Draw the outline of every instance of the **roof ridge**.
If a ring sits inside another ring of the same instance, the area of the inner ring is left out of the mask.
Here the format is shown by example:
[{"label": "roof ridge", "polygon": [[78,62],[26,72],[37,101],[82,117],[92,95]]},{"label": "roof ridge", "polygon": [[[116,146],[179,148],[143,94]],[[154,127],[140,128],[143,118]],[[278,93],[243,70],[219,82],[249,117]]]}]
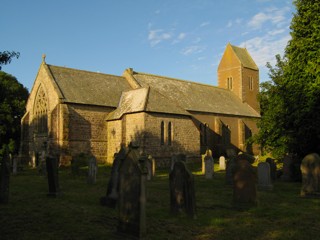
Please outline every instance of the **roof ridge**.
[{"label": "roof ridge", "polygon": [[59,66],[49,64],[45,64],[50,68],[51,67],[61,68],[69,70],[79,71],[84,72],[95,74],[110,76],[123,78],[123,76],[111,74],[104,73],[91,71],[87,70],[73,68],[69,67]]},{"label": "roof ridge", "polygon": [[151,76],[156,77],[164,78],[177,81],[189,83],[196,84],[200,85],[207,86],[215,88],[221,89],[223,89],[217,86],[212,85],[198,82],[196,82],[189,80],[185,80],[177,78],[170,77],[161,75],[146,73],[142,72],[136,72],[135,70],[134,75],[137,74],[139,74]]}]

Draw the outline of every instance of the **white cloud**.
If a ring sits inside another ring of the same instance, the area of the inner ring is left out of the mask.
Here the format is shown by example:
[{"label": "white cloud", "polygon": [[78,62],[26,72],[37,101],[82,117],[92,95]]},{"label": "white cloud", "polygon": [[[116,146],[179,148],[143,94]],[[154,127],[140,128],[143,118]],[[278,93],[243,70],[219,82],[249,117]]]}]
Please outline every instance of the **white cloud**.
[{"label": "white cloud", "polygon": [[279,38],[275,38],[271,35],[267,35],[260,37],[256,37],[248,40],[240,44],[241,47],[245,47],[248,51],[260,69],[265,67],[267,62],[269,62],[272,64],[276,63],[275,62],[275,55],[279,54],[283,55],[286,46],[291,37],[289,36],[291,35],[284,35]]},{"label": "white cloud", "polygon": [[204,22],[200,24],[200,27],[204,27],[210,24],[210,22]]},{"label": "white cloud", "polygon": [[192,45],[194,46],[189,46],[185,48],[181,51],[182,54],[186,56],[193,54],[200,53],[204,51],[205,49],[205,47],[197,45]]},{"label": "white cloud", "polygon": [[163,32],[165,31],[161,29],[157,29],[155,30],[149,30],[148,39],[150,43],[151,46],[153,47],[162,42],[163,41],[168,40],[172,38],[172,33],[168,32]]},{"label": "white cloud", "polygon": [[260,12],[253,16],[248,22],[248,27],[250,27],[254,29],[260,29],[266,23],[272,23],[270,24],[277,26],[275,27],[280,27],[287,23],[286,14],[290,9],[291,8],[285,7],[280,9],[276,8],[269,8],[262,12]]}]

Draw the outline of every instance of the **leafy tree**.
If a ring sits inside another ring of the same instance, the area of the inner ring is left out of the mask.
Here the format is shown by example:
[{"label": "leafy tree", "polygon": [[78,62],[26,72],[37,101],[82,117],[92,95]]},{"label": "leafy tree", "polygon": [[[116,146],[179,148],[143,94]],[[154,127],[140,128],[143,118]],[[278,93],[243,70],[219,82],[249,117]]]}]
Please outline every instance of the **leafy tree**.
[{"label": "leafy tree", "polygon": [[20,122],[23,115],[25,111],[25,105],[29,94],[27,89],[23,85],[19,83],[15,77],[0,70],[0,150],[4,145],[8,145],[11,153],[18,151],[20,136]]},{"label": "leafy tree", "polygon": [[262,111],[261,113],[262,117],[259,124],[260,130],[259,134],[255,136],[255,140],[267,149],[272,151],[277,154],[283,154],[286,152],[294,152],[301,156],[314,151],[319,151],[320,141],[320,14],[320,2],[315,0],[297,0],[294,2],[297,11],[294,15],[290,26],[292,39],[288,43],[286,48],[284,57],[276,56],[277,62],[275,68],[268,64],[269,70],[270,81],[261,85],[262,90],[259,97]]},{"label": "leafy tree", "polygon": [[0,52],[0,69],[1,71],[1,66],[4,65],[9,64],[11,61],[13,57],[19,58],[20,54],[19,52],[9,51],[3,51],[5,52]]}]

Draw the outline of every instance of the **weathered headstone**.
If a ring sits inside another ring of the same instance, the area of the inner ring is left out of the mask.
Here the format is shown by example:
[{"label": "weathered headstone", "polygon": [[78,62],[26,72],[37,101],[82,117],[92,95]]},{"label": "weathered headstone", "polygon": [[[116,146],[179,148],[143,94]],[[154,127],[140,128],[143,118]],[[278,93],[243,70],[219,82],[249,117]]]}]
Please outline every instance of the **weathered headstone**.
[{"label": "weathered headstone", "polygon": [[173,154],[171,158],[171,165],[170,170],[172,170],[175,163],[176,162],[181,161],[186,162],[186,155],[181,153],[179,154]]},{"label": "weathered headstone", "polygon": [[174,164],[173,170],[169,173],[170,189],[170,198],[171,214],[177,214],[184,211],[188,216],[195,218],[196,216],[196,208],[195,195],[194,182],[194,178],[192,174],[186,167],[185,162],[179,161]]},{"label": "weathered headstone", "polygon": [[202,174],[205,174],[205,157],[208,156],[212,156],[212,151],[208,148],[207,148],[205,153],[201,155],[202,163]]},{"label": "weathered headstone", "polygon": [[219,169],[222,170],[226,170],[226,160],[224,156],[220,156],[219,161]]},{"label": "weathered headstone", "polygon": [[270,172],[271,180],[274,181],[276,180],[277,176],[277,167],[275,161],[274,163],[274,159],[270,158],[268,158],[267,157],[266,162],[269,163],[270,167]]},{"label": "weathered headstone", "polygon": [[288,182],[293,181],[294,177],[294,171],[293,173],[294,165],[294,154],[292,154],[290,153],[285,156],[283,160],[283,173],[280,180]]},{"label": "weathered headstone", "polygon": [[88,162],[88,178],[87,180],[88,184],[95,184],[96,182],[97,171],[98,171],[97,161],[95,157],[91,157]]},{"label": "weathered headstone", "polygon": [[320,197],[320,156],[316,153],[312,153],[307,155],[303,158],[303,159],[301,163],[302,181],[302,185],[300,195],[303,197]]},{"label": "weathered headstone", "polygon": [[258,189],[263,190],[272,190],[273,188],[272,182],[271,180],[270,167],[269,163],[265,162],[260,162],[258,165],[257,169],[258,175]]},{"label": "weathered headstone", "polygon": [[247,208],[258,205],[257,204],[256,185],[256,178],[255,173],[252,166],[251,165],[247,160],[243,159],[238,159],[236,163],[236,165],[234,169],[233,182],[233,203],[236,208]]},{"label": "weathered headstone", "polygon": [[10,160],[8,148],[6,147],[4,151],[4,152],[3,156],[1,160],[0,173],[0,204],[3,203],[5,204],[9,202],[9,192],[10,174]]},{"label": "weathered headstone", "polygon": [[47,195],[47,196],[52,197],[56,197],[59,191],[59,187],[58,170],[58,159],[54,157],[50,156],[47,156],[46,159],[46,167],[48,183],[49,192]]},{"label": "weathered headstone", "polygon": [[129,151],[125,158],[121,164],[119,170],[119,220],[118,231],[123,234],[130,235],[136,237],[144,237],[146,234],[146,192],[145,194],[147,171],[146,167],[147,155],[141,154],[138,147],[131,144],[129,147]]},{"label": "weathered headstone", "polygon": [[205,178],[208,179],[212,179],[214,171],[214,161],[212,156],[208,155],[205,158]]},{"label": "weathered headstone", "polygon": [[233,185],[233,177],[234,169],[236,165],[237,159],[236,157],[234,157],[230,158],[227,162],[226,169],[226,174],[225,176],[226,180],[226,184],[229,185]]},{"label": "weathered headstone", "polygon": [[147,180],[151,180],[155,175],[155,159],[150,155],[149,154],[146,165],[147,167]]},{"label": "weathered headstone", "polygon": [[122,148],[118,152],[114,154],[114,158],[111,171],[111,175],[108,184],[107,189],[106,196],[101,198],[100,201],[101,204],[111,208],[115,208],[118,200],[119,194],[119,169],[122,162],[125,159],[126,155],[126,150],[124,147],[120,147]]}]

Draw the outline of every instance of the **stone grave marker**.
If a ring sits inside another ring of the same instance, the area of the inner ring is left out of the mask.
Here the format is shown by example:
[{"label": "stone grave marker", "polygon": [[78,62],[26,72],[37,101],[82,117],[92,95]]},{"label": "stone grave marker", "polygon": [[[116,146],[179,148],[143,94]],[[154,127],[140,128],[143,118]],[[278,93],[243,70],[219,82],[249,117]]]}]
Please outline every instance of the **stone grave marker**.
[{"label": "stone grave marker", "polygon": [[104,205],[111,208],[115,208],[118,200],[119,194],[119,169],[122,162],[125,159],[126,155],[126,150],[123,146],[118,152],[114,154],[114,158],[111,171],[111,175],[108,184],[107,189],[106,196],[102,197],[100,200],[101,205]]},{"label": "stone grave marker", "polygon": [[219,169],[222,170],[226,170],[226,160],[224,156],[220,156],[219,161]]},{"label": "stone grave marker", "polygon": [[58,169],[58,160],[56,157],[48,156],[46,158],[46,168],[48,183],[49,193],[46,195],[50,197],[55,197],[58,195],[59,189]]},{"label": "stone grave marker", "polygon": [[88,184],[95,184],[96,182],[96,178],[98,169],[97,162],[96,158],[93,156],[89,158],[88,165],[88,178],[87,180]]},{"label": "stone grave marker", "polygon": [[227,158],[229,158],[229,159],[237,156],[236,151],[234,149],[230,148],[225,150],[227,151],[226,152]]},{"label": "stone grave marker", "polygon": [[307,155],[303,158],[303,159],[301,163],[302,183],[301,191],[300,192],[300,196],[305,197],[315,197],[320,198],[320,156],[316,153],[312,153]]},{"label": "stone grave marker", "polygon": [[294,154],[290,153],[286,155],[283,160],[283,167],[282,169],[283,173],[281,177],[281,179],[282,181],[289,182],[293,181],[294,177]]},{"label": "stone grave marker", "polygon": [[9,192],[10,174],[10,160],[8,148],[6,147],[4,151],[4,152],[3,156],[1,160],[0,173],[0,204],[7,204],[9,201]]},{"label": "stone grave marker", "polygon": [[206,155],[205,160],[204,158],[205,162],[205,178],[208,179],[212,179],[214,171],[214,160],[212,156],[213,155]]},{"label": "stone grave marker", "polygon": [[38,171],[40,175],[46,176],[47,172],[46,161],[46,151],[44,148],[39,155],[39,158]]},{"label": "stone grave marker", "polygon": [[237,159],[236,157],[234,157],[230,158],[227,162],[226,167],[226,174],[225,176],[226,180],[226,184],[229,185],[233,185],[233,177],[234,169],[236,165]]},{"label": "stone grave marker", "polygon": [[258,165],[257,169],[258,175],[258,189],[263,190],[272,190],[273,188],[272,182],[271,180],[270,167],[269,163],[265,162],[260,162]]},{"label": "stone grave marker", "polygon": [[170,189],[170,206],[172,214],[176,214],[184,212],[189,216],[195,218],[196,216],[196,206],[195,195],[194,182],[194,178],[192,174],[186,167],[185,162],[181,161],[177,161],[174,165],[173,170],[169,173]]},{"label": "stone grave marker", "polygon": [[173,154],[171,158],[171,165],[170,170],[172,170],[175,163],[175,162],[180,161],[186,162],[186,155],[181,153],[179,154]]},{"label": "stone grave marker", "polygon": [[155,175],[155,159],[150,155],[149,154],[146,165],[147,167],[147,180],[152,180],[152,179]]},{"label": "stone grave marker", "polygon": [[276,180],[277,176],[277,167],[275,162],[274,159],[270,158],[268,158],[267,157],[266,162],[269,163],[270,167],[270,172],[271,180],[274,181]]},{"label": "stone grave marker", "polygon": [[252,166],[251,165],[247,160],[243,159],[238,159],[236,163],[236,165],[234,169],[233,180],[233,203],[236,208],[249,208],[257,205],[256,184],[256,178],[255,173]]},{"label": "stone grave marker", "polygon": [[128,153],[122,162],[119,169],[119,217],[118,232],[128,235],[140,238],[145,237],[146,233],[146,192],[145,194],[147,171],[146,166],[147,156],[140,153],[139,147],[130,144]]}]

